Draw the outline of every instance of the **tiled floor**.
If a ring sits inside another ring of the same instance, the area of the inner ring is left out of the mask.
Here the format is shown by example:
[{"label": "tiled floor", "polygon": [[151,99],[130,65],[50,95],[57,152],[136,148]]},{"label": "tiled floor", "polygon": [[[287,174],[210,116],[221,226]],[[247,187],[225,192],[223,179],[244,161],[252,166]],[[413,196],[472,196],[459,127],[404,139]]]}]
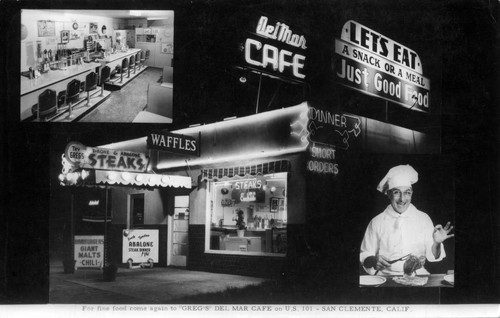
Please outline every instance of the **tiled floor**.
[{"label": "tiled floor", "polygon": [[162,69],[158,68],[149,67],[136,78],[120,90],[114,91],[112,92],[111,97],[89,114],[83,118],[80,122],[132,122],[136,115],[146,106],[147,100],[147,88],[149,83],[158,83],[162,75]]}]

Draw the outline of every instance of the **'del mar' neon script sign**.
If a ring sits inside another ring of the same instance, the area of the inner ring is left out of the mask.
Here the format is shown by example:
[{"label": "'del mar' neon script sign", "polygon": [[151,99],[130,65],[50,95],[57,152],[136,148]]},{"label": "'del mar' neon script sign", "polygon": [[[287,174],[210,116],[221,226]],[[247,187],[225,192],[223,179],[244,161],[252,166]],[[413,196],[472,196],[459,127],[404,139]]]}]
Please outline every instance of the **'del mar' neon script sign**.
[{"label": "'del mar' neon script sign", "polygon": [[66,147],[65,154],[65,158],[74,166],[81,168],[94,169],[138,172],[145,172],[149,161],[145,154],[136,152],[120,150],[116,150],[100,148],[88,147],[78,142],[70,142]]},{"label": "'del mar' neon script sign", "polygon": [[389,38],[354,21],[351,20],[344,24],[341,34],[341,39],[335,39],[335,53],[340,59],[336,67],[336,77],[338,82],[345,86],[362,92],[368,95],[375,96],[401,105],[408,108],[426,112],[430,111],[430,80],[423,76],[423,70],[421,60],[416,52],[394,41]]},{"label": "'del mar' neon script sign", "polygon": [[305,62],[306,58],[305,51],[307,49],[305,36],[293,32],[288,25],[282,22],[277,22],[271,23],[267,16],[261,16],[254,33],[246,39],[244,47],[245,61],[252,68],[276,76],[289,78],[300,81],[304,80],[306,76],[304,72]]}]

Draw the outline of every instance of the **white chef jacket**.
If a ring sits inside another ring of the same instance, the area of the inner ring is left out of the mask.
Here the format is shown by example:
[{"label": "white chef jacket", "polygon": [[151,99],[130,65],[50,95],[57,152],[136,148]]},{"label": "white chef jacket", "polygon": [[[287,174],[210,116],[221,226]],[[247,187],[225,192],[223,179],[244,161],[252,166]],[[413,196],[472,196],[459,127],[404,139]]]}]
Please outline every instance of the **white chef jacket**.
[{"label": "white chef jacket", "polygon": [[[429,216],[425,213],[420,211],[411,203],[407,210],[401,214],[397,213],[390,205],[381,213],[372,219],[367,228],[361,245],[360,256],[361,265],[367,257],[376,255],[377,253],[384,256],[389,260],[397,259],[410,253],[418,257],[425,256],[427,261],[434,262],[441,261],[446,255],[442,244],[440,244],[441,253],[439,258],[435,258],[432,252],[434,226]],[[402,275],[404,261],[398,261],[388,268],[377,273],[379,275]],[[422,275],[429,274],[424,268],[420,268],[415,272]],[[374,275],[377,270],[373,268],[367,268],[363,266],[369,274]]]}]

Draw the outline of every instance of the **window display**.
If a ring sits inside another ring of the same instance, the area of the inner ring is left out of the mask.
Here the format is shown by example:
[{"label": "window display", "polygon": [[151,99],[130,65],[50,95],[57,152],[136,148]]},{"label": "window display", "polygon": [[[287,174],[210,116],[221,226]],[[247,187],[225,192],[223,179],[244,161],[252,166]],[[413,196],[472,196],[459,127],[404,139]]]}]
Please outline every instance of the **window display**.
[{"label": "window display", "polygon": [[209,240],[209,250],[214,251],[226,251],[231,254],[237,252],[251,254],[275,253],[286,254],[287,194],[287,173],[276,173],[272,174],[224,181],[215,181],[210,183],[211,203],[208,209],[209,214],[210,230],[207,234],[207,240]]}]

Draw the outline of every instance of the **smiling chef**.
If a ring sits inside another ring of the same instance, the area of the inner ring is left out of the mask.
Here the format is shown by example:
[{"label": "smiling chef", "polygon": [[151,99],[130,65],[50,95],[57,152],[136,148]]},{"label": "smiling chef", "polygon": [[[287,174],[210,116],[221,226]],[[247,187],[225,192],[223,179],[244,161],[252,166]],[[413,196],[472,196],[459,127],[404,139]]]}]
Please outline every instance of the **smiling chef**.
[{"label": "smiling chef", "polygon": [[441,224],[434,226],[429,216],[415,207],[411,202],[413,192],[412,185],[418,181],[418,172],[408,164],[392,167],[378,185],[377,190],[388,196],[390,203],[383,212],[373,218],[367,228],[361,245],[360,256],[360,262],[367,273],[373,275],[403,275],[405,260],[410,257],[417,257],[420,261],[422,266],[416,270],[416,275],[424,275],[429,274],[422,265],[426,260],[432,262],[441,261],[446,255],[442,242],[455,235],[449,233],[453,228],[448,221],[444,228]]}]

